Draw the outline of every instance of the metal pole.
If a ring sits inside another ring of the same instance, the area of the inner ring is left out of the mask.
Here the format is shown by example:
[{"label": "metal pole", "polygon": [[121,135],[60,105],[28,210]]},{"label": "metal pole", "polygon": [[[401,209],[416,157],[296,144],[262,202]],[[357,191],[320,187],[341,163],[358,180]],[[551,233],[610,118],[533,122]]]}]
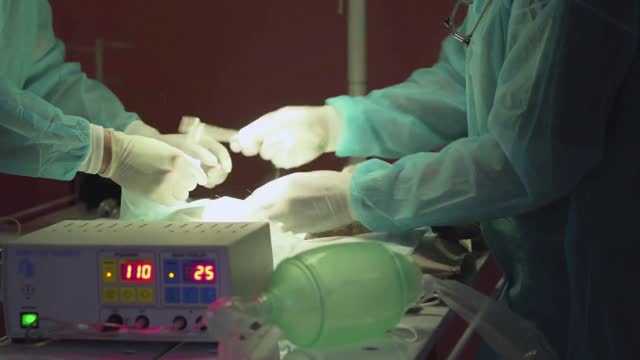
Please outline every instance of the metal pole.
[{"label": "metal pole", "polygon": [[[367,74],[368,70],[367,66],[368,62],[367,53],[367,9],[366,0],[349,0],[348,25],[348,92],[350,96],[364,96],[367,92],[368,78]],[[351,157],[346,165],[353,165],[365,160],[364,158],[359,158]]]},{"label": "metal pole", "polygon": [[349,95],[354,96],[361,96],[366,94],[367,90],[367,11],[366,0],[349,0],[348,27],[348,69]]}]

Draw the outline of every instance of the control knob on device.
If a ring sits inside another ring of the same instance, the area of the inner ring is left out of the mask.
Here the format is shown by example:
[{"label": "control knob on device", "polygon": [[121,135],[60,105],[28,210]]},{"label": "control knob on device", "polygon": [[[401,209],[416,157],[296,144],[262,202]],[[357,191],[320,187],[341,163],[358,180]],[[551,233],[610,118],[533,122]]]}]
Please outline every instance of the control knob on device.
[{"label": "control knob on device", "polygon": [[[124,324],[124,320],[122,316],[119,314],[116,313],[112,314],[107,318],[106,323],[111,324],[121,325]],[[120,328],[119,327],[111,325],[105,325],[102,330],[103,331],[107,332],[112,331],[116,331]]]},{"label": "control knob on device", "polygon": [[187,320],[184,316],[178,315],[180,316],[176,316],[173,320],[173,327],[178,330],[184,330],[187,326]]},{"label": "control knob on device", "polygon": [[144,329],[149,327],[150,322],[147,316],[143,315],[139,315],[135,320],[134,327],[138,328],[139,329]]}]

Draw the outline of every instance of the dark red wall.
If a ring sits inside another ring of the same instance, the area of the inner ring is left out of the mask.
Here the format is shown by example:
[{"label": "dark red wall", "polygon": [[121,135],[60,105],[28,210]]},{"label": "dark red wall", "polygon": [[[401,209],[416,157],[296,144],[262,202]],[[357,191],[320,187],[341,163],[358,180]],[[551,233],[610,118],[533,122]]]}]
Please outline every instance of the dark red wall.
[{"label": "dark red wall", "polygon": [[[99,38],[107,44],[104,55],[104,76],[106,84],[118,95],[129,110],[138,112],[145,121],[163,131],[174,131],[182,114],[198,115],[203,121],[227,127],[241,127],[264,113],[288,104],[321,104],[326,97],[344,93],[347,87],[346,60],[346,16],[338,15],[338,1],[303,1],[289,0],[233,1],[192,0],[188,1],[107,0],[51,0],[56,34],[67,43],[69,60],[80,61],[88,74],[95,76],[94,56],[90,49]],[[369,68],[370,88],[378,88],[402,81],[416,68],[429,65],[436,60],[440,40],[446,34],[441,21],[451,11],[452,1],[398,0],[369,0],[368,4],[369,28]],[[0,213],[5,214],[68,194],[71,186],[67,183],[0,175],[0,188],[3,193]],[[211,191],[200,191],[197,195],[206,196],[231,194],[236,196],[263,183],[274,171],[269,164],[258,159],[247,159],[233,154],[234,170],[226,183]],[[338,167],[341,163],[329,155],[304,169]]]}]

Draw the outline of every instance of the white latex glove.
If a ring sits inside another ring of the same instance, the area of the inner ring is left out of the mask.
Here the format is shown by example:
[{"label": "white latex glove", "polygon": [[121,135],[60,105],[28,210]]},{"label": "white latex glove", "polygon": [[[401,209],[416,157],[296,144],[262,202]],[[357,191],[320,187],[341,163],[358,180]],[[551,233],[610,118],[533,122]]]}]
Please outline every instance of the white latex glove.
[{"label": "white latex glove", "polygon": [[203,169],[206,173],[207,181],[203,186],[210,188],[220,184],[225,180],[232,169],[232,164],[230,154],[226,148],[207,133],[201,135],[198,142],[194,142],[187,134],[161,134],[155,128],[151,127],[140,121],[131,124],[125,131],[127,134],[145,136],[161,141],[178,149],[190,156],[200,161]]},{"label": "white latex glove", "polygon": [[231,149],[235,152],[240,152],[246,156],[254,156],[259,154],[263,159],[272,161],[276,167],[288,169],[300,166],[315,159],[325,152],[332,152],[336,150],[342,126],[342,117],[332,106],[294,106],[292,107],[285,107],[261,117],[239,131],[238,135],[231,139]]},{"label": "white latex glove", "polygon": [[158,140],[146,137],[129,135],[119,132],[112,132],[108,141],[105,137],[105,153],[110,151],[110,161],[105,170],[98,174],[111,179],[125,189],[142,195],[156,202],[167,205],[173,205],[178,202],[186,200],[189,192],[195,188],[198,184],[203,185],[208,181],[197,160],[188,158],[183,152]]},{"label": "white latex glove", "polygon": [[333,171],[315,171],[304,173],[294,173],[272,181],[254,191],[245,201],[252,210],[253,216],[283,225],[281,230],[296,233],[312,233],[330,230],[352,223],[354,218],[351,212],[349,201],[349,190],[351,174]]},{"label": "white latex glove", "polygon": [[193,143],[189,141],[188,135],[180,134],[165,134],[155,138],[177,148],[196,159],[201,161],[204,170],[206,170],[207,182],[204,186],[208,188],[212,188],[220,184],[225,180],[232,169],[232,164],[230,155],[227,149],[220,143],[205,135],[202,135],[198,143]]}]

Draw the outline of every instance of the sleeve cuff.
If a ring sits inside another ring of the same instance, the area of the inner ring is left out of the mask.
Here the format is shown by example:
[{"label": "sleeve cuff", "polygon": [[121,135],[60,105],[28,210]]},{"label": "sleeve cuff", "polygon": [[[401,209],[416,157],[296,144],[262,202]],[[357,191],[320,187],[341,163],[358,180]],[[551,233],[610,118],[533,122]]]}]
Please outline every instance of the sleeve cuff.
[{"label": "sleeve cuff", "polygon": [[[363,162],[357,165],[352,176],[349,193],[350,205],[352,213],[356,219],[362,223],[365,227],[373,231],[378,232],[398,233],[408,230],[399,226],[391,219],[373,205],[379,197],[389,196],[390,189],[384,189],[379,182],[375,181],[378,176],[387,172],[390,166],[388,163],[377,159],[372,159]],[[372,187],[371,181],[375,183]]]},{"label": "sleeve cuff", "polygon": [[98,125],[90,124],[90,143],[88,155],[87,157],[80,167],[79,171],[91,174],[96,174],[99,170],[101,166],[103,160],[104,142],[104,128]]},{"label": "sleeve cuff", "polygon": [[358,156],[360,151],[359,138],[360,140],[359,129],[359,125],[362,121],[362,116],[358,108],[356,98],[344,95],[327,99],[325,103],[333,107],[341,116],[341,125],[340,136],[336,146],[335,152],[337,156],[342,157]]},{"label": "sleeve cuff", "polygon": [[128,135],[133,135],[149,137],[154,138],[160,134],[160,132],[154,128],[148,125],[141,120],[136,120],[131,123],[124,129],[124,133]]}]

